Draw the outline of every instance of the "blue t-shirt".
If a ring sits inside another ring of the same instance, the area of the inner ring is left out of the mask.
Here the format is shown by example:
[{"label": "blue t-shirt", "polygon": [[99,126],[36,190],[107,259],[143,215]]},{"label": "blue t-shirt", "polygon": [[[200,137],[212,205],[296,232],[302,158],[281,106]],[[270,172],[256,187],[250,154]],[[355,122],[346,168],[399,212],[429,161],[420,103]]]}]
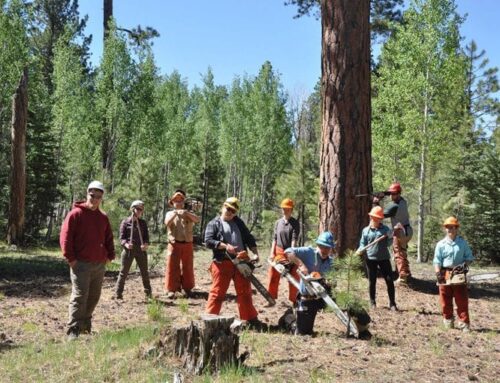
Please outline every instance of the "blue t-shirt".
[{"label": "blue t-shirt", "polygon": [[[310,273],[315,271],[320,273],[324,277],[329,271],[333,269],[333,258],[330,256],[325,259],[322,258],[319,251],[317,249],[310,247],[292,247],[285,250],[285,253],[293,252],[304,264],[307,268]],[[306,294],[305,285],[304,287],[303,283],[301,279],[300,286],[300,294]]]},{"label": "blue t-shirt", "polygon": [[471,249],[465,240],[461,236],[457,236],[454,241],[447,237],[438,242],[435,249],[433,264],[446,268],[452,268],[461,264],[467,261],[469,262],[474,260]]}]

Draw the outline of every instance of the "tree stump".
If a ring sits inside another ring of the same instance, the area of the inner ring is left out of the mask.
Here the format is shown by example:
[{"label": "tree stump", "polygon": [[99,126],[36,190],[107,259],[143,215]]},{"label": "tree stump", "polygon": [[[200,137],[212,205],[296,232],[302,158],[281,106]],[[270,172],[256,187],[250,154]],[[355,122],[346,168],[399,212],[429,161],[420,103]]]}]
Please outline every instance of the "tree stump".
[{"label": "tree stump", "polygon": [[234,316],[220,316],[208,314],[203,314],[199,321],[192,321],[189,326],[181,327],[174,327],[168,330],[163,343],[170,353],[182,359],[184,368],[189,372],[198,375],[207,370],[211,372],[217,371],[226,365],[234,365],[238,363],[239,337],[231,331],[230,327],[234,320]]}]

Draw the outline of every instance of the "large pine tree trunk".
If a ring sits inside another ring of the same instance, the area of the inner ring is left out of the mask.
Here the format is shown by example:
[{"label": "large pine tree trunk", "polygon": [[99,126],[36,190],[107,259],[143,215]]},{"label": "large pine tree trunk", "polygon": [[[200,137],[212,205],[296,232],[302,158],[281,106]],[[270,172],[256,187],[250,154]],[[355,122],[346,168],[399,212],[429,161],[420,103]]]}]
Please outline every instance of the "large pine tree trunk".
[{"label": "large pine tree trunk", "polygon": [[10,189],[10,203],[8,224],[7,241],[10,244],[19,244],[23,241],[25,218],[26,171],[26,134],[28,111],[28,71],[25,67],[18,87],[13,97],[12,106],[12,121],[11,166]]},{"label": "large pine tree trunk", "polygon": [[103,39],[104,43],[109,33],[109,22],[110,20],[113,16],[113,0],[103,0],[103,32],[104,30]]},{"label": "large pine tree trunk", "polygon": [[321,0],[322,34],[322,137],[320,165],[320,231],[330,230],[335,234],[337,241],[337,250],[341,255],[348,248],[356,248],[362,227],[368,222],[367,214],[371,203],[368,199],[355,199],[354,195],[372,192],[370,106],[370,39],[369,16],[370,4],[369,0]]}]

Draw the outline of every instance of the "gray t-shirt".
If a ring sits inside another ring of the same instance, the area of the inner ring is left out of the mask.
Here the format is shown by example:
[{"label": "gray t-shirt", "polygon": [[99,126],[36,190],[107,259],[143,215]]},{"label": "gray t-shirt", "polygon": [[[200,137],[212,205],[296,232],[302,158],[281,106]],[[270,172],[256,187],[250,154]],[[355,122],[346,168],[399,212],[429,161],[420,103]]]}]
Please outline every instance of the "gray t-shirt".
[{"label": "gray t-shirt", "polygon": [[244,246],[241,233],[237,225],[233,220],[227,221],[222,220],[223,230],[223,234],[224,242],[232,245],[233,246],[237,247],[237,251],[244,251]]},{"label": "gray t-shirt", "polygon": [[286,249],[292,246],[292,241],[297,242],[300,231],[300,227],[299,223],[296,219],[292,217],[286,222],[283,217],[275,222],[274,237],[275,242],[276,240],[276,245],[282,248],[282,249]]}]

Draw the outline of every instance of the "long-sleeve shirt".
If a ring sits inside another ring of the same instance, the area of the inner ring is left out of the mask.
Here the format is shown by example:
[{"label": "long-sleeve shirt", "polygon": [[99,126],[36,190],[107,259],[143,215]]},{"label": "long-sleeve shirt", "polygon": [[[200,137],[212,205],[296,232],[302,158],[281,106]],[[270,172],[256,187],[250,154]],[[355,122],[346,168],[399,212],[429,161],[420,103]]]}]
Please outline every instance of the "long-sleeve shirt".
[{"label": "long-sleeve shirt", "polygon": [[470,262],[474,260],[472,252],[467,242],[461,236],[457,236],[454,241],[447,237],[446,237],[437,243],[435,250],[433,264],[443,268],[452,268],[466,262]]},{"label": "long-sleeve shirt", "polygon": [[390,259],[390,254],[388,248],[392,243],[391,230],[385,225],[381,224],[378,228],[373,228],[369,226],[365,227],[362,232],[361,236],[358,250],[373,242],[378,238],[386,234],[388,237],[375,244],[366,250],[367,255],[368,259],[373,260],[386,260]]},{"label": "long-sleeve shirt", "polygon": [[113,240],[113,235],[110,223],[106,214],[100,210],[92,210],[86,206],[84,201],[75,203],[73,208],[66,217],[61,228],[60,237],[60,245],[64,256],[69,263],[75,260],[91,262],[102,263],[115,258],[115,252]]}]

